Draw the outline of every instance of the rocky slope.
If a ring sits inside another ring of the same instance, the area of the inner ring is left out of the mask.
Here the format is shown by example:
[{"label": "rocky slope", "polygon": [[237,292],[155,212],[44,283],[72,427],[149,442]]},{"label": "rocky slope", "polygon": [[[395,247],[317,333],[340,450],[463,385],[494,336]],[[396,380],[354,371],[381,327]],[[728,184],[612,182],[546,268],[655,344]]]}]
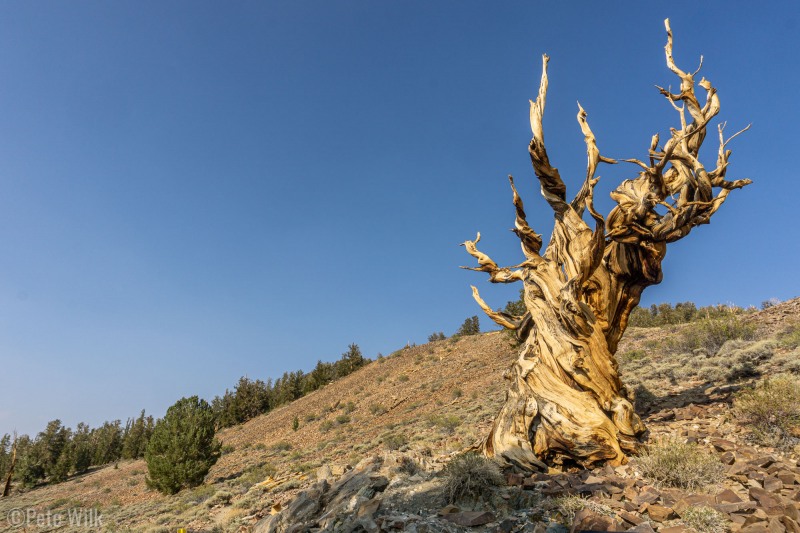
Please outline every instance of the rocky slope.
[{"label": "rocky slope", "polygon": [[[698,444],[698,452],[714,457],[724,471],[718,481],[693,491],[658,486],[641,475],[635,462],[616,469],[556,470],[531,476],[508,472],[505,485],[492,488],[481,498],[448,507],[442,492],[442,469],[452,457],[486,433],[504,395],[502,372],[516,356],[511,338],[501,331],[400,350],[302,399],[220,434],[226,451],[201,487],[168,498],[145,488],[146,464],[142,461],[121,462],[56,485],[19,493],[0,501],[0,519],[14,509],[34,509],[38,512],[66,513],[69,509],[94,507],[101,512],[106,530],[169,531],[181,526],[193,531],[467,531],[562,531],[571,524],[576,529],[680,531],[693,524],[702,531],[799,531],[800,472],[795,451],[758,446],[730,411],[737,390],[763,375],[797,369],[798,349],[764,338],[777,336],[800,317],[800,298],[746,317],[766,345],[755,351],[750,344],[731,344],[720,354],[673,354],[664,348],[666,341],[692,325],[653,330],[632,329],[619,351],[624,378],[648,391],[647,402],[639,402],[653,442],[665,436]],[[695,359],[700,357],[709,368],[727,365],[725,353],[737,361],[746,359],[755,371],[727,382],[727,377],[711,379]],[[711,519],[698,523],[697,509],[710,514]],[[297,431],[291,430],[295,417],[301,422]]]}]

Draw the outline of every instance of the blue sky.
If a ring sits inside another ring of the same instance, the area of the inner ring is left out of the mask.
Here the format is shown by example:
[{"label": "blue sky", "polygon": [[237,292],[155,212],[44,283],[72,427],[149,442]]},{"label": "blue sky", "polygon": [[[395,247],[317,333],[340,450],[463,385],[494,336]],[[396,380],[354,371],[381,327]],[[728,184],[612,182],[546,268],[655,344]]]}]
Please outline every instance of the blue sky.
[{"label": "blue sky", "polygon": [[[425,339],[432,331],[454,332],[466,317],[479,313],[468,286],[476,283],[489,304],[499,308],[516,294],[516,287],[490,286],[483,275],[457,269],[471,260],[457,244],[481,231],[484,251],[510,265],[520,260],[506,175],[515,175],[534,229],[549,234],[551,212],[538,193],[528,157],[528,99],[536,96],[542,52],[552,56],[545,130],[551,158],[574,193],[584,175],[585,149],[575,116],[579,99],[606,157],[644,157],[651,135],[677,125],[677,115],[653,86],[678,84],[664,64],[664,18],[671,17],[677,64],[693,71],[703,53],[704,73],[720,91],[723,119],[732,133],[752,122],[752,130],[734,141],[729,179],[749,177],[756,183],[733,194],[711,222],[668,249],[662,284],[645,292],[643,304],[684,301],[757,305],[765,299],[797,297],[796,173],[790,163],[797,153],[798,11],[790,2],[671,2],[332,2],[10,2],[0,3],[0,432],[37,432],[54,417],[71,426],[136,415],[141,408],[159,417],[180,396],[196,394],[211,399],[244,375],[263,379],[337,358],[354,341],[370,358]],[[634,166],[602,167],[597,205],[609,210],[608,191],[635,172]],[[712,163],[717,147],[710,136],[704,153]]]}]

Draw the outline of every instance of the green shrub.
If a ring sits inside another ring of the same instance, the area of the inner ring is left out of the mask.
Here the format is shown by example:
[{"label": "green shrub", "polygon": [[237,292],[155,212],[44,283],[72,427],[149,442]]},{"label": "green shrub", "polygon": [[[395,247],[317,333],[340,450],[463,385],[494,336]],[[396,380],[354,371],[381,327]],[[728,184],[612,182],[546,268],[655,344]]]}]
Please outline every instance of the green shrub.
[{"label": "green shrub", "polygon": [[676,337],[671,338],[668,344],[672,351],[678,353],[693,352],[698,349],[703,350],[709,355],[714,355],[728,341],[734,339],[752,340],[755,336],[755,327],[745,322],[735,315],[730,315],[725,317],[714,319],[703,319],[682,330]]},{"label": "green shrub", "polygon": [[461,419],[456,415],[452,415],[434,414],[429,417],[430,424],[439,428],[446,434],[452,434],[457,427],[461,425]]},{"label": "green shrub", "polygon": [[454,503],[470,497],[475,498],[488,494],[490,487],[502,485],[505,481],[499,466],[493,461],[475,453],[468,453],[454,457],[443,469],[444,484],[443,489],[448,503]]},{"label": "green shrub", "polygon": [[641,455],[635,459],[635,465],[643,476],[658,485],[694,490],[703,486],[720,481],[723,477],[723,466],[713,455],[706,453],[695,444],[679,442],[675,440],[663,440],[647,447]]},{"label": "green shrub", "polygon": [[274,444],[273,444],[271,448],[275,451],[279,452],[284,451],[288,451],[292,449],[292,444],[287,441],[280,441]]},{"label": "green shrub", "polygon": [[215,437],[215,418],[211,407],[203,400],[194,395],[190,398],[183,398],[168,409],[165,417],[157,422],[145,453],[149,475],[147,479],[147,485],[167,494],[173,494],[185,487],[193,487],[202,483],[205,476],[220,456],[221,444]]},{"label": "green shrub", "polygon": [[233,497],[232,493],[223,490],[217,492],[210,498],[206,502],[206,506],[210,508],[219,505],[229,505]]},{"label": "green shrub", "polygon": [[686,509],[681,517],[681,521],[686,526],[700,533],[725,533],[730,530],[730,523],[724,514],[706,506],[696,506]]},{"label": "green shrub", "polygon": [[379,416],[386,413],[387,412],[387,408],[380,404],[374,403],[375,404],[370,404],[369,409],[370,413],[374,415],[375,416]]},{"label": "green shrub", "polygon": [[734,404],[734,411],[739,422],[750,429],[753,436],[759,443],[772,446],[791,447],[799,441],[800,431],[800,383],[794,378],[787,376],[779,376],[773,379],[765,380],[755,388],[742,391],[736,396]]},{"label": "green shrub", "polygon": [[402,447],[407,444],[408,440],[406,436],[401,434],[391,433],[384,436],[382,440],[385,447],[389,450],[396,450]]},{"label": "green shrub", "polygon": [[341,414],[336,417],[336,423],[341,425],[349,423],[351,421],[351,417],[345,414]]},{"label": "green shrub", "polygon": [[793,323],[786,327],[778,336],[781,345],[789,349],[797,348],[800,344],[800,323]]}]

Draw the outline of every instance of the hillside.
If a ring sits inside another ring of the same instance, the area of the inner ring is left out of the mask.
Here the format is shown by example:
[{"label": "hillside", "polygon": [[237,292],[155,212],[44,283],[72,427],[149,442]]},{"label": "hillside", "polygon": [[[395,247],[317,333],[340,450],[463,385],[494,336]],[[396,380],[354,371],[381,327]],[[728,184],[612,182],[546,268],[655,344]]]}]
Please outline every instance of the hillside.
[{"label": "hillside", "polygon": [[[353,476],[360,472],[388,475],[398,493],[397,516],[408,516],[412,507],[424,505],[413,493],[425,494],[424,503],[429,512],[444,505],[434,496],[438,472],[451,456],[485,435],[504,396],[503,372],[517,355],[512,338],[502,331],[447,340],[400,350],[292,403],[220,433],[224,454],[201,487],[169,497],[147,489],[144,481],[147,469],[144,460],[119,462],[58,484],[21,493],[0,501],[0,514],[6,516],[11,509],[64,510],[77,507],[98,507],[107,530],[169,531],[181,526],[193,530],[249,530],[273,510],[288,506],[299,490],[313,485],[315,479]],[[639,406],[653,437],[670,435],[700,443],[710,450],[760,456],[769,453],[791,474],[797,476],[797,450],[781,452],[754,447],[729,416],[732,395],[742,384],[773,373],[796,369],[797,350],[769,340],[769,356],[754,359],[755,370],[730,381],[704,374],[701,370],[729,366],[749,346],[773,337],[800,318],[800,298],[743,317],[757,338],[747,345],[727,345],[728,353],[680,355],[666,348],[668,342],[694,327],[690,324],[660,328],[630,328],[618,352],[624,380],[637,390]],[[546,492],[564,474],[553,472],[554,478],[524,478]],[[521,527],[520,509],[506,509],[505,513]],[[632,467],[623,467],[615,476],[635,478]],[[623,512],[647,515],[641,504]],[[568,475],[583,476],[579,483],[590,484],[587,471]],[[403,463],[411,461],[416,465],[403,475]],[[573,478],[565,477],[561,487],[569,487]],[[383,462],[370,462],[375,455],[382,456]],[[800,477],[791,483],[785,485],[799,487]],[[639,518],[629,516],[628,528]],[[292,429],[294,419],[300,421],[297,431]],[[731,443],[718,446],[713,439]],[[588,497],[593,491],[577,491]],[[798,498],[797,491],[786,496]],[[401,529],[415,521],[405,521]]]}]

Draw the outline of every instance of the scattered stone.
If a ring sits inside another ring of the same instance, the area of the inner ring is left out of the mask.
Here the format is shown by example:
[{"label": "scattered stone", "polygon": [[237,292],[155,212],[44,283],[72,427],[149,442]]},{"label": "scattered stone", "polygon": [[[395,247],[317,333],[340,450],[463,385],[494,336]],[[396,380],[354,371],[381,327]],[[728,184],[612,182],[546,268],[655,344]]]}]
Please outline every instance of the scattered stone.
[{"label": "scattered stone", "polygon": [[490,512],[475,511],[473,512],[463,512],[449,513],[443,516],[447,520],[461,526],[471,527],[483,525],[495,521],[495,516]]},{"label": "scattered stone", "polygon": [[735,456],[732,452],[728,451],[729,452],[726,452],[720,456],[720,461],[724,464],[728,465],[732,465],[735,461]]},{"label": "scattered stone", "polygon": [[451,504],[439,510],[438,515],[440,516],[444,516],[446,515],[460,512],[460,508],[456,506]]},{"label": "scattered stone", "polygon": [[725,489],[717,494],[715,498],[717,503],[738,503],[743,501],[737,494],[730,489]]},{"label": "scattered stone", "polygon": [[655,531],[651,525],[647,522],[642,522],[642,523],[632,528],[627,530],[628,532],[643,533],[655,533]]},{"label": "scattered stone", "polygon": [[649,505],[647,509],[648,515],[651,519],[657,522],[664,522],[676,516],[674,511],[671,508],[658,505]]},{"label": "scattered stone", "polygon": [[[510,533],[518,526],[518,520],[508,518],[501,521],[498,525],[495,531],[497,533]],[[544,527],[541,527],[542,533],[544,533]]]},{"label": "scattered stone", "polygon": [[736,446],[732,441],[720,438],[711,438],[710,441],[711,445],[717,450],[721,452],[730,452],[734,450]]},{"label": "scattered stone", "polygon": [[645,503],[650,504],[655,503],[659,499],[661,495],[659,491],[653,487],[645,487],[633,500],[633,504],[640,505]]},{"label": "scattered stone", "polygon": [[754,487],[749,488],[749,494],[752,499],[758,501],[761,506],[765,508],[779,506],[781,503],[779,497],[762,488]]},{"label": "scattered stone", "polygon": [[506,473],[506,484],[510,486],[522,486],[526,477],[522,474],[516,473]]},{"label": "scattered stone", "polygon": [[763,477],[763,487],[765,490],[773,492],[781,490],[783,487],[783,482],[779,478],[770,476]]},{"label": "scattered stone", "polygon": [[622,529],[622,525],[618,521],[611,517],[599,514],[587,508],[584,508],[576,513],[570,533],[575,533],[579,531],[618,531]]}]

